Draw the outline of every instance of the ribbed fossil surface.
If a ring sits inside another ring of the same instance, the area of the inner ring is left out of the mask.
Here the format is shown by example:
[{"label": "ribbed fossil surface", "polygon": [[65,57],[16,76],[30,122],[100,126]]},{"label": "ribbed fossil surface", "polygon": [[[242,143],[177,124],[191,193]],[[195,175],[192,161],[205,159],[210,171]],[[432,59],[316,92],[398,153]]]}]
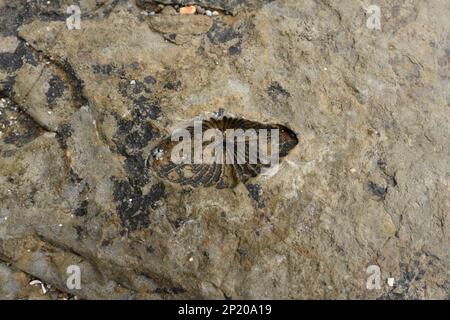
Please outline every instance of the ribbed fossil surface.
[{"label": "ribbed fossil surface", "polygon": [[[172,142],[172,136],[165,138],[157,147],[152,150],[148,163],[156,172],[161,177],[177,184],[198,187],[232,188],[241,182],[246,183],[249,179],[257,176],[273,165],[267,161],[267,154],[274,156],[275,149],[272,145],[272,136],[274,132],[278,134],[278,158],[280,159],[286,156],[298,143],[297,135],[290,129],[282,125],[276,124],[265,124],[240,118],[226,117],[212,118],[202,121],[198,131],[203,136],[207,130],[213,129],[223,136],[222,140],[204,138],[201,142],[201,150],[206,154],[206,148],[211,148],[211,153],[215,161],[208,163],[195,161],[194,143],[195,137],[195,132],[193,124],[185,128],[190,138],[190,159],[181,163],[173,161],[173,150],[182,141],[176,140]],[[234,133],[239,129],[253,134],[229,136],[229,129],[234,129]],[[252,157],[249,152],[251,143],[258,146],[258,152]],[[214,143],[222,144],[222,149],[213,149]],[[266,144],[265,153],[261,152],[260,144]],[[227,144],[233,144],[232,148],[227,148]],[[246,147],[239,148],[238,143]],[[267,132],[266,138],[261,136]],[[215,150],[221,150],[216,155]],[[279,131],[271,131],[276,128]]]}]

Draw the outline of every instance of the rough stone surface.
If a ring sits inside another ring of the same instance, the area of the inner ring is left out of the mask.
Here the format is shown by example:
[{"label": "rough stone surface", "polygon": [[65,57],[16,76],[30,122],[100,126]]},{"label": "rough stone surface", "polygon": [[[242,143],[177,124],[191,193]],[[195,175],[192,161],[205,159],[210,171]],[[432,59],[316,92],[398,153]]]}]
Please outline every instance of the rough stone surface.
[{"label": "rough stone surface", "polygon": [[[66,29],[66,8],[74,1],[52,1],[50,6],[36,2],[0,0],[0,261],[0,298],[50,298],[30,288],[28,280],[37,279],[62,292],[85,299],[234,298],[298,298],[442,299],[450,297],[450,145],[450,46],[449,1],[378,1],[382,14],[380,31],[366,28],[367,14],[361,2],[349,0],[208,1],[206,8],[223,8],[218,17],[141,14],[143,5],[151,1],[79,1],[82,9],[81,30]],[[255,178],[247,188],[241,184],[234,189],[196,188],[188,191],[159,179],[145,164],[151,149],[179,124],[220,110],[258,122],[286,124],[298,134],[301,140],[275,175]],[[379,290],[366,290],[367,266],[374,264],[380,266],[382,282]],[[69,265],[79,265],[83,274],[81,290],[66,288]],[[236,9],[233,16],[224,14],[226,4]],[[181,39],[172,36],[175,27],[183,30]],[[388,277],[396,279],[393,288],[385,284]]]}]

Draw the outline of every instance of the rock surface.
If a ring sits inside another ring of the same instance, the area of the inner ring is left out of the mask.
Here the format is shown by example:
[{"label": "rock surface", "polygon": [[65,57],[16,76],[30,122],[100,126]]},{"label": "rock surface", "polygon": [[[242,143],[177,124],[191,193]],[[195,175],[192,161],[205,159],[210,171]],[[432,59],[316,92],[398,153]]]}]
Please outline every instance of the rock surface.
[{"label": "rock surface", "polygon": [[[66,9],[73,1],[52,1],[52,5],[0,0],[0,261],[0,298],[40,298],[26,291],[29,279],[38,279],[63,292],[85,299],[114,298],[120,299],[199,298],[297,299],[316,298],[442,299],[450,297],[450,145],[450,30],[448,1],[378,1],[381,11],[381,31],[366,27],[367,12],[360,2],[349,0],[208,1],[206,8],[223,10],[217,17],[142,14],[145,5],[184,3],[180,1],[81,1],[81,30],[66,28]],[[259,122],[286,124],[300,135],[300,142],[272,177],[257,177],[248,188],[241,184],[233,190],[208,188],[184,189],[161,180],[147,166],[146,161],[153,147],[180,123],[220,110]],[[366,268],[377,264],[381,270],[381,289],[368,290]],[[67,288],[67,267],[75,264],[81,268],[81,289]],[[392,287],[385,283],[391,276],[395,281]]]}]

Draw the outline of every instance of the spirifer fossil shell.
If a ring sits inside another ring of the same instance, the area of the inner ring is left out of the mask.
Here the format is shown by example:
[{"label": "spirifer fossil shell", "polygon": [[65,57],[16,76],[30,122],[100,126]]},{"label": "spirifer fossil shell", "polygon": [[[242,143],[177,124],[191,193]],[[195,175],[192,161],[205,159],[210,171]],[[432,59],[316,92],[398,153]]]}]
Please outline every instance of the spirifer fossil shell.
[{"label": "spirifer fossil shell", "polygon": [[[255,139],[261,144],[261,132],[269,132],[269,137],[262,141],[267,144],[266,150],[272,150],[270,132],[278,132],[278,150],[277,159],[285,157],[298,143],[297,135],[291,129],[279,124],[265,124],[240,118],[224,116],[219,118],[211,118],[201,122],[200,131],[202,135],[209,129],[215,129],[225,136],[226,144],[231,142],[226,136],[228,129],[241,130],[253,129],[256,134],[253,138],[245,135],[243,142],[246,149],[240,149],[234,145],[230,152],[234,152],[231,164],[226,157],[230,151],[224,145],[218,156],[219,160],[211,163],[201,163],[193,161],[191,156],[189,161],[180,163],[173,160],[172,150],[182,141],[172,141],[172,137],[167,137],[151,151],[148,163],[159,176],[173,183],[195,187],[205,187],[216,186],[216,188],[233,188],[240,182],[246,183],[250,178],[256,177],[272,165],[263,160],[259,150],[255,161],[250,161],[249,150],[250,140]],[[185,128],[193,142],[195,130],[192,125]],[[239,140],[232,137],[231,143],[237,144]],[[203,141],[202,152],[207,149]],[[192,142],[192,150],[189,150],[190,155],[194,155]],[[240,155],[239,150],[245,150]]]}]

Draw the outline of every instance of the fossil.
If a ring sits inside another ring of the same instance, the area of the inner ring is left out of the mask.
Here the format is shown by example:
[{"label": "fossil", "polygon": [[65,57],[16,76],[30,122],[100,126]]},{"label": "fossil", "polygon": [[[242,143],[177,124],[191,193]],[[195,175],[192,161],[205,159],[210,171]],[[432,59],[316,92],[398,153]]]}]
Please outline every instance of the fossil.
[{"label": "fossil", "polygon": [[[212,154],[215,161],[208,163],[200,163],[192,160],[181,162],[173,161],[173,150],[181,142],[176,139],[172,140],[172,136],[166,137],[152,150],[148,160],[148,166],[154,170],[159,176],[173,183],[195,187],[209,187],[214,186],[219,189],[226,188],[233,188],[240,182],[244,183],[271,168],[272,163],[268,163],[261,151],[260,144],[267,144],[265,149],[272,154],[277,150],[277,159],[285,157],[298,143],[297,135],[290,129],[280,124],[265,124],[240,118],[224,116],[201,121],[199,131],[202,137],[208,129],[212,129],[226,137],[222,140],[209,140],[201,142],[201,153],[205,152],[207,145],[214,142],[224,145],[218,153],[216,148]],[[246,132],[253,132],[253,136],[247,135],[227,137],[230,131],[234,132],[240,129]],[[193,142],[196,133],[194,124],[184,128]],[[252,159],[249,151],[253,140],[258,146],[257,155]],[[194,142],[188,151],[188,156],[194,156]],[[240,149],[235,145],[240,141],[246,147]],[[278,148],[274,148],[271,141],[277,141]],[[234,144],[231,149],[227,149],[226,143]],[[272,139],[273,133],[278,134],[278,139]],[[266,137],[262,139],[262,133],[267,133]]]}]

